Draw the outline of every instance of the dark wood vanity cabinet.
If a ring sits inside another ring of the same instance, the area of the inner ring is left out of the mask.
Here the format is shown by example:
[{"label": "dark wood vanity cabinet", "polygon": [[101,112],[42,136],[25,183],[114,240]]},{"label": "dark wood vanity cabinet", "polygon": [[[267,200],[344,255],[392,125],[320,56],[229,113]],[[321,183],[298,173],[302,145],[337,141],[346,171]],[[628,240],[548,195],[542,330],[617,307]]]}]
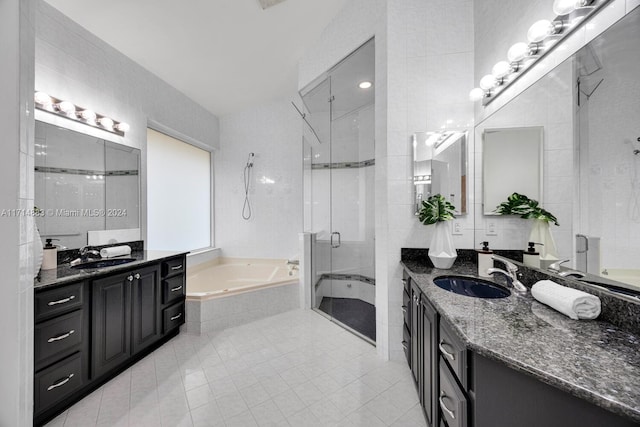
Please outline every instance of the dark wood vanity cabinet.
[{"label": "dark wood vanity cabinet", "polygon": [[405,317],[405,337],[403,343],[410,343],[411,351],[408,360],[416,385],[428,427],[571,427],[634,426],[639,424],[624,418],[512,368],[500,362],[480,355],[468,349],[445,318],[441,316],[405,271],[404,279],[405,291],[411,302],[410,307],[411,316]]},{"label": "dark wood vanity cabinet", "polygon": [[130,358],[162,337],[160,297],[159,265],[135,269],[93,281],[92,290],[92,373],[94,377],[99,377],[122,364]]},{"label": "dark wood vanity cabinet", "polygon": [[177,334],[185,319],[184,309],[186,277],[186,258],[184,254],[124,270],[98,275],[94,278],[58,286],[54,285],[35,290],[34,307],[35,328],[34,333],[34,424],[40,426]]}]

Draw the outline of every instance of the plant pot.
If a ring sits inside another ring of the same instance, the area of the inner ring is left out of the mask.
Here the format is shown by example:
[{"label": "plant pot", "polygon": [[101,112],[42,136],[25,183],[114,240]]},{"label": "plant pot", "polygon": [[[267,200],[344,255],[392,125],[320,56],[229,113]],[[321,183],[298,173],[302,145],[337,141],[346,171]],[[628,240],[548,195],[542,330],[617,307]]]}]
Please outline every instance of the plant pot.
[{"label": "plant pot", "polygon": [[450,228],[450,223],[447,221],[443,221],[435,223],[435,231],[432,238],[428,253],[428,255],[434,266],[439,269],[450,269],[457,258],[457,253],[454,245]]},{"label": "plant pot", "polygon": [[542,220],[534,220],[529,238],[529,241],[543,244],[539,247],[540,257],[540,267],[546,269],[551,264],[555,262],[559,259],[556,245],[551,231],[549,222]]}]

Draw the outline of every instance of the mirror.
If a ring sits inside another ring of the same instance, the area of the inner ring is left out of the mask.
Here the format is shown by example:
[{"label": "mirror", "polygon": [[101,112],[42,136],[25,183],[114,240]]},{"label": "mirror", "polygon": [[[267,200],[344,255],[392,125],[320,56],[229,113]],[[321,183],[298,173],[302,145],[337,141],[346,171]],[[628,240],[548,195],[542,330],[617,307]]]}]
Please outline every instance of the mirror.
[{"label": "mirror", "polygon": [[485,129],[483,133],[482,169],[483,173],[482,187],[483,191],[483,209],[485,215],[492,215],[498,205],[507,200],[507,197],[515,192],[526,195],[530,198],[536,200],[542,200],[543,174],[542,168],[543,150],[543,127],[524,127],[519,128]]},{"label": "mirror", "polygon": [[436,194],[440,194],[447,198],[455,207],[456,216],[468,213],[467,152],[467,131],[441,131],[439,132],[417,132],[412,135],[414,200],[416,204],[416,213],[421,207],[421,202]]},{"label": "mirror", "polygon": [[99,245],[140,239],[140,185],[139,176],[140,150],[73,131],[36,120],[35,135],[35,206],[41,210],[41,215],[36,217],[36,223],[43,241],[48,238],[59,239],[53,243],[69,248],[77,248],[87,245]]},{"label": "mirror", "polygon": [[[566,267],[581,270],[586,276],[581,279],[588,282],[614,284],[623,288],[640,290],[640,271],[637,267],[637,260],[640,256],[640,128],[638,124],[640,113],[640,8],[637,8],[589,43],[571,57],[557,66],[532,86],[476,126],[475,139],[483,145],[482,134],[494,128],[538,127],[543,131],[543,193],[540,201],[544,207],[558,218],[560,226],[551,226],[561,259],[570,259]],[[531,227],[530,221],[517,218],[484,215],[476,224],[476,241],[489,240],[495,248],[523,250]],[[477,160],[485,157],[485,147],[480,146],[476,152]],[[476,182],[483,176],[480,170],[488,165],[483,164],[475,173]],[[485,206],[485,213],[492,206]]]}]

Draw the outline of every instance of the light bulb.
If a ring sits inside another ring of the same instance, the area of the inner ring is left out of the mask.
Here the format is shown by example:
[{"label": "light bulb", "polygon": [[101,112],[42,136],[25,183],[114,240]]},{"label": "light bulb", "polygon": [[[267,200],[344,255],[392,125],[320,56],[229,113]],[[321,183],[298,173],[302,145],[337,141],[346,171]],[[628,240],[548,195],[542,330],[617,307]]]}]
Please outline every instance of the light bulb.
[{"label": "light bulb", "polygon": [[574,11],[578,7],[580,6],[581,1],[571,0],[555,0],[553,4],[553,10],[556,15],[561,16],[566,15]]},{"label": "light bulb", "polygon": [[486,74],[480,81],[480,88],[486,91],[490,90],[497,86],[498,82],[496,78],[496,77],[491,74]]},{"label": "light bulb", "polygon": [[124,122],[121,122],[116,125],[115,124],[115,129],[124,133],[128,132],[130,128],[129,124],[128,124]]},{"label": "light bulb", "polygon": [[527,36],[528,40],[532,43],[538,43],[544,40],[548,36],[555,32],[553,24],[547,20],[539,20],[532,25],[527,32]]},{"label": "light bulb", "polygon": [[492,69],[492,74],[498,79],[504,78],[506,76],[511,73],[512,69],[512,68],[509,62],[505,61],[501,61],[497,63],[496,63]]},{"label": "light bulb", "polygon": [[80,115],[84,120],[89,121],[95,121],[96,117],[96,113],[91,110],[86,109],[80,112]]},{"label": "light bulb", "polygon": [[47,106],[51,105],[52,101],[51,97],[47,94],[44,92],[36,92],[34,96],[34,102],[38,104],[43,106]]},{"label": "light bulb", "polygon": [[76,108],[74,104],[72,102],[68,101],[63,101],[58,104],[57,105],[60,111],[61,111],[67,114],[75,113]]},{"label": "light bulb", "polygon": [[113,128],[114,123],[113,120],[107,117],[103,117],[97,120],[99,121],[100,125],[109,130],[112,130]]},{"label": "light bulb", "polygon": [[359,88],[363,89],[367,89],[371,87],[372,86],[372,82],[368,81],[364,81],[360,83],[359,84]]},{"label": "light bulb", "polygon": [[529,47],[525,42],[520,42],[513,45],[508,51],[507,56],[509,61],[513,63],[514,62],[518,62],[524,59],[527,55],[529,51]]},{"label": "light bulb", "polygon": [[485,92],[480,88],[473,88],[469,93],[469,99],[473,102],[479,101],[480,100],[484,98]]}]

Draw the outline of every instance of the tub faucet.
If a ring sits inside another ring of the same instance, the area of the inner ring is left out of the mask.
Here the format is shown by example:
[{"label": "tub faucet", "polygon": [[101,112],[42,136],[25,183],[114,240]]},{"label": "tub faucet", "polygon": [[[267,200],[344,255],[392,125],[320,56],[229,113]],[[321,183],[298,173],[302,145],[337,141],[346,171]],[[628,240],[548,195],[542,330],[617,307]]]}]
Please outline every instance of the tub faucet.
[{"label": "tub faucet", "polygon": [[505,265],[506,270],[494,267],[487,269],[487,273],[492,275],[498,273],[504,275],[507,279],[508,283],[514,287],[517,291],[522,292],[526,292],[527,288],[520,282],[517,275],[518,267],[514,264],[508,260],[502,257],[495,255],[491,258],[502,263]]}]

